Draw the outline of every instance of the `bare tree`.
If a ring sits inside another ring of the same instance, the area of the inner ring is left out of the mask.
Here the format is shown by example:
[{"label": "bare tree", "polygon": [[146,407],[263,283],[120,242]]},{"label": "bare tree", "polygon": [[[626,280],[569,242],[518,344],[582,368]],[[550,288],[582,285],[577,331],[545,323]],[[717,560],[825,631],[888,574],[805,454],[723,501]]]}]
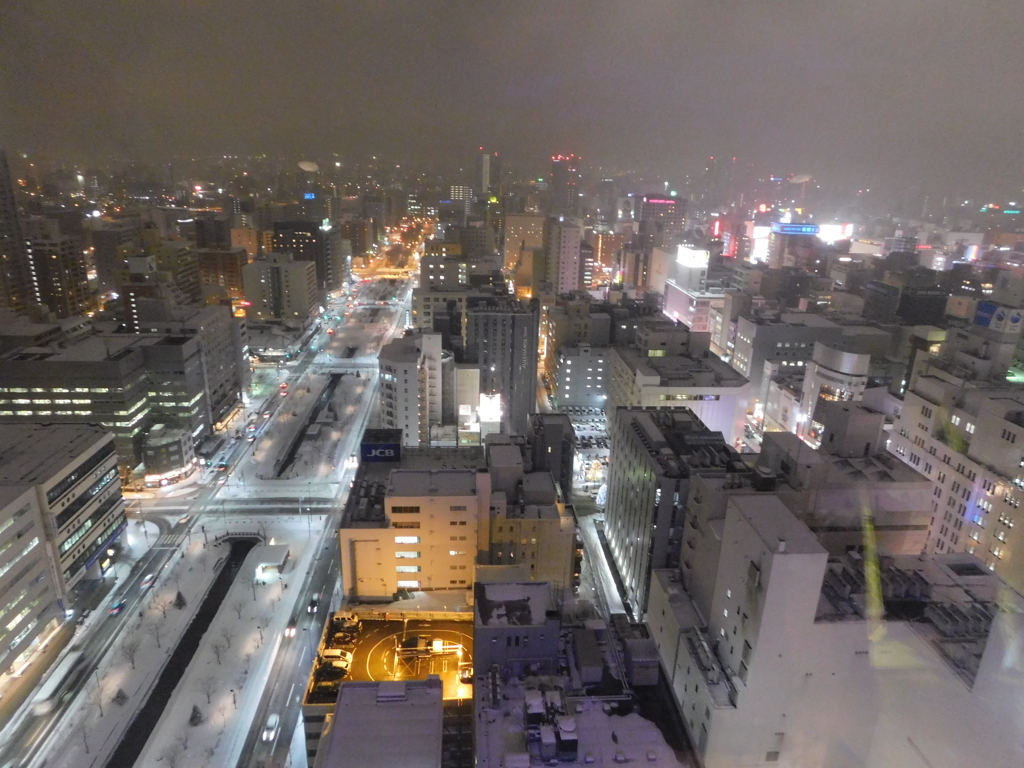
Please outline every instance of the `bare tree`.
[{"label": "bare tree", "polygon": [[124,659],[129,661],[133,670],[136,668],[136,660],[142,645],[141,639],[137,637],[133,636],[126,639],[122,644],[120,648],[120,654]]},{"label": "bare tree", "polygon": [[236,613],[238,619],[241,620],[243,611],[245,606],[245,602],[241,600],[237,600],[232,603],[232,608]]},{"label": "bare tree", "polygon": [[179,733],[175,736],[175,744],[180,747],[182,751],[187,751],[189,742],[188,735],[183,732]]},{"label": "bare tree", "polygon": [[158,648],[161,648],[161,643],[162,629],[159,623],[156,622],[152,622],[145,625],[144,628],[146,632],[156,643]]},{"label": "bare tree", "polygon": [[167,613],[172,604],[172,600],[165,597],[164,598],[160,598],[154,602],[154,607],[161,613],[162,617],[166,618]]},{"label": "bare tree", "polygon": [[93,706],[97,707],[100,717],[104,717],[103,700],[105,693],[104,687],[101,683],[97,683],[96,687],[89,690],[88,697],[88,702]]},{"label": "bare tree", "polygon": [[88,733],[89,729],[87,724],[84,721],[75,728],[75,732],[80,736],[87,755],[91,753],[90,752],[88,741]]},{"label": "bare tree", "polygon": [[251,652],[244,655],[245,667],[245,672],[248,672],[252,656]]},{"label": "bare tree", "polygon": [[176,768],[180,763],[182,755],[182,750],[179,744],[174,744],[163,751],[157,759],[159,761],[164,761],[169,768]]},{"label": "bare tree", "polygon": [[227,649],[223,642],[219,641],[218,642],[212,643],[210,647],[215,656],[218,665],[220,665],[222,660],[222,656]]},{"label": "bare tree", "polygon": [[212,704],[212,694],[218,689],[218,683],[217,678],[210,676],[197,679],[195,686],[199,692],[205,695],[208,704]]},{"label": "bare tree", "polygon": [[232,647],[232,642],[235,636],[235,632],[229,627],[224,627],[221,631],[220,635],[227,647],[230,648]]}]

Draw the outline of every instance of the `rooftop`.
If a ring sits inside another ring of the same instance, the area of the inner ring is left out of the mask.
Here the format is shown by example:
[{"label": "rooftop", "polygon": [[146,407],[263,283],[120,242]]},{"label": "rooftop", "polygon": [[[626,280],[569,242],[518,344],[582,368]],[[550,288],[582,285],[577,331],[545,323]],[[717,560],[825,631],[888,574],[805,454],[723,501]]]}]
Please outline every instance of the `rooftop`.
[{"label": "rooftop", "polygon": [[788,554],[822,554],[827,552],[808,527],[796,517],[776,495],[770,494],[757,495],[736,495],[731,497],[729,503],[748,520],[752,528],[766,546],[769,551]]},{"label": "rooftop", "polygon": [[749,471],[736,452],[726,445],[722,432],[708,430],[701,420],[688,408],[660,409],[646,409],[638,407],[618,407],[616,418],[631,418],[631,428],[652,459],[658,464],[662,472],[671,477],[687,476],[691,467],[700,467],[706,469],[718,468],[724,472]]},{"label": "rooftop", "polygon": [[153,345],[163,341],[161,336],[141,336],[133,334],[110,334],[108,335],[87,337],[65,348],[32,347],[15,350],[3,356],[2,360],[13,361],[83,362],[117,361],[127,356],[135,349]]},{"label": "rooftop", "polygon": [[503,626],[542,626],[545,622],[549,599],[549,586],[547,582],[521,582],[517,583],[477,583],[476,588],[476,607],[477,625],[486,627]]},{"label": "rooftop", "polygon": [[[998,614],[1006,611],[1019,615],[1024,609],[1024,598],[1010,590],[974,556],[966,553],[947,554],[879,556],[878,569],[881,602],[876,606],[881,620],[910,622],[916,634],[936,652],[953,672],[971,686],[977,676],[993,622]],[[852,552],[830,561],[826,570],[815,618],[815,622],[866,621],[873,613],[868,593],[866,563],[860,553]]]},{"label": "rooftop", "polygon": [[416,497],[431,496],[448,497],[471,496],[476,494],[477,486],[477,471],[462,469],[434,470],[414,470],[396,469],[391,472],[387,489],[387,497]]},{"label": "rooftop", "polygon": [[441,680],[434,676],[424,680],[365,682],[351,682],[342,684],[330,729],[321,737],[317,765],[323,768],[437,768],[441,767],[443,707]]},{"label": "rooftop", "polygon": [[[397,469],[425,471],[438,470],[475,470],[486,466],[483,447],[473,446],[444,448],[428,447],[402,447],[400,462],[363,462],[359,465],[352,487],[345,504],[341,527],[381,527],[386,524],[384,513],[384,498],[389,486],[392,471]],[[380,436],[386,439],[386,430],[368,430],[365,438]]]},{"label": "rooftop", "polygon": [[412,364],[419,362],[421,354],[421,334],[413,334],[413,335],[396,338],[381,348],[379,358],[381,362]]},{"label": "rooftop", "polygon": [[616,346],[615,351],[626,365],[638,374],[649,376],[657,376],[660,380],[656,386],[665,387],[740,387],[747,384],[748,380],[716,357],[712,356],[698,358],[687,355],[677,355],[661,357],[645,357],[637,349]]},{"label": "rooftop", "polygon": [[112,436],[102,426],[87,424],[23,424],[0,424],[0,485],[20,486],[41,484],[48,481],[63,470],[70,462]]}]

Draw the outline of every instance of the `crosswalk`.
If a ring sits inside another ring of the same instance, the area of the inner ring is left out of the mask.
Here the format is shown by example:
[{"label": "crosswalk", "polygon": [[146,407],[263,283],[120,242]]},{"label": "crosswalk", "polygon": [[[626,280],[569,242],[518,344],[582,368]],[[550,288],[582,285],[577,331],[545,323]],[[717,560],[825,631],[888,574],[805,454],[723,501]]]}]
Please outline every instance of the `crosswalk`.
[{"label": "crosswalk", "polygon": [[185,534],[164,534],[159,537],[154,545],[155,548],[177,549],[185,538]]}]

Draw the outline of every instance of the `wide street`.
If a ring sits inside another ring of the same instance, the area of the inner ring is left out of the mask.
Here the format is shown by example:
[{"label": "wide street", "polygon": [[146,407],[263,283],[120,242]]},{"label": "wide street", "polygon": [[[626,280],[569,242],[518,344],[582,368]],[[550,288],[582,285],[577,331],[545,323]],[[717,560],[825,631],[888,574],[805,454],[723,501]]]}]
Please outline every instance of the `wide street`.
[{"label": "wide street", "polygon": [[[292,586],[300,590],[296,605],[306,607],[314,593],[323,597],[319,611],[311,615],[297,608],[295,637],[280,646],[265,690],[248,692],[262,699],[237,765],[282,764],[298,721],[298,707],[311,666],[310,652],[318,640],[333,597],[336,606],[339,556],[333,532],[355,468],[350,457],[358,456],[358,440],[376,408],[377,355],[382,345],[401,332],[410,314],[411,280],[397,277],[386,263],[377,262],[367,272],[386,271],[390,278],[376,279],[372,275],[335,294],[298,360],[281,365],[256,364],[244,403],[218,435],[225,439],[206,467],[181,484],[126,495],[130,529],[134,530],[134,548],[114,570],[116,582],[112,589],[97,590],[89,606],[95,613],[76,631],[71,620],[50,640],[52,658],[63,643],[82,651],[84,662],[52,713],[35,716],[28,701],[15,712],[0,712],[4,719],[0,739],[0,765],[45,765],[47,748],[60,748],[48,737],[63,714],[83,691],[90,672],[107,660],[123,623],[106,612],[109,606],[124,599],[123,615],[140,610],[147,596],[141,582],[148,574],[160,572],[182,545],[216,521],[218,529],[257,530],[261,519],[307,515],[309,536],[319,536],[318,549],[305,572],[288,574]],[[269,756],[257,736],[268,711],[282,712],[281,731]],[[330,397],[320,397],[334,377],[339,377]]]}]

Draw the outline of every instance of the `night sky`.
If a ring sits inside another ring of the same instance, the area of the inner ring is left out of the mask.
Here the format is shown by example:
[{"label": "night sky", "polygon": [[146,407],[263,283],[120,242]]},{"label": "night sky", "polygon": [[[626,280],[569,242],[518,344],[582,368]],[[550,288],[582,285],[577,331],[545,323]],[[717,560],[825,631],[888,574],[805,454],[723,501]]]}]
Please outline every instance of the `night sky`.
[{"label": "night sky", "polygon": [[4,0],[0,16],[0,146],[52,157],[84,159],[110,154],[152,160],[178,153],[212,154],[265,152],[315,156],[338,152],[347,162],[374,153],[403,162],[467,163],[478,145],[501,151],[516,169],[533,173],[552,152],[577,152],[595,166],[679,174],[698,171],[707,155],[730,154],[778,173],[811,173],[825,181],[865,185],[911,183],[940,190],[1021,190],[1024,120],[1024,21],[1015,3],[972,0],[663,0],[336,2],[257,0]]}]

